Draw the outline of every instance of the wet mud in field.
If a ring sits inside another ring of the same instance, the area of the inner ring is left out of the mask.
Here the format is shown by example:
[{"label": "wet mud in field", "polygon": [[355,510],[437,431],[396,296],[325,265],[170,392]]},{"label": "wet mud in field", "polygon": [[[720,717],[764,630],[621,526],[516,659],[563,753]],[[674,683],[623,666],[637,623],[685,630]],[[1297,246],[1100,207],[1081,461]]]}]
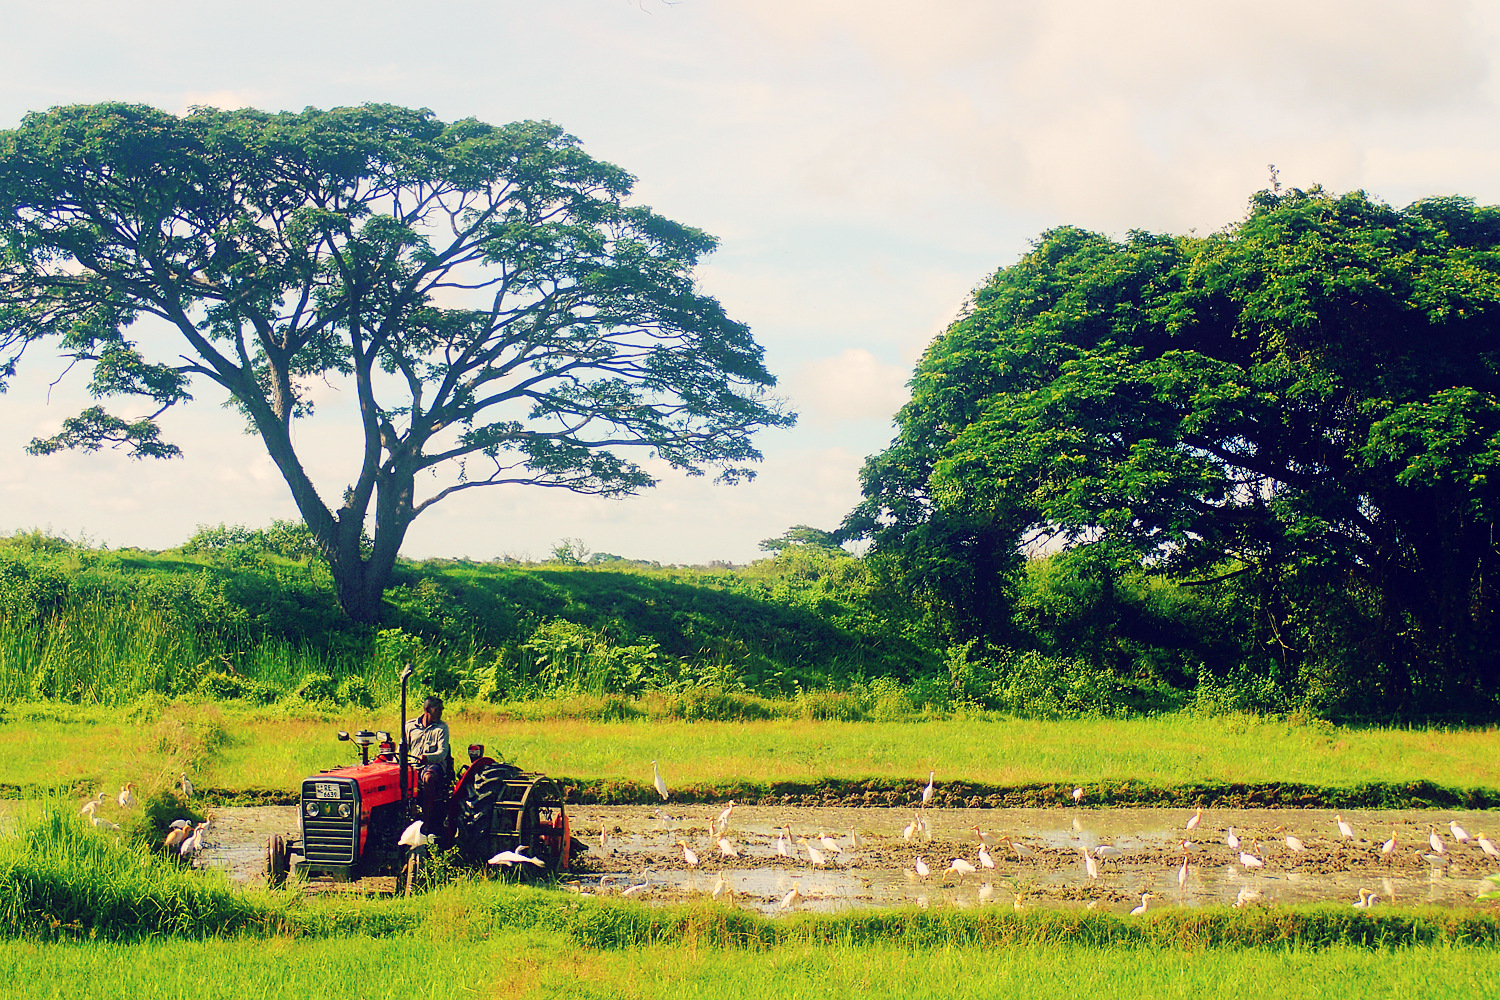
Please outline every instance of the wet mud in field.
[{"label": "wet mud in field", "polygon": [[[707,829],[721,808],[668,804],[664,807],[574,805],[567,810],[575,834],[591,846],[561,883],[571,891],[673,902],[718,889],[740,905],[771,914],[795,884],[802,898],[797,909],[830,911],[869,906],[1003,906],[1088,907],[1125,913],[1152,893],[1148,906],[1268,905],[1325,901],[1354,902],[1363,888],[1377,895],[1378,905],[1474,905],[1480,878],[1500,869],[1500,859],[1486,856],[1476,842],[1479,834],[1500,831],[1497,812],[1358,811],[1338,814],[1353,827],[1355,839],[1342,839],[1332,810],[1206,810],[1196,831],[1184,828],[1193,813],[1179,809],[927,809],[927,832],[903,837],[915,814],[909,809],[736,806],[726,836],[737,856],[725,856]],[[266,837],[296,832],[296,811],[288,807],[220,808],[199,864],[223,868],[238,882],[263,879]],[[314,879],[310,891],[390,892],[395,880],[383,877],[341,886]],[[1083,853],[1103,846],[1117,850],[1095,860],[1097,878],[1089,875]],[[996,841],[987,851],[995,868],[983,867],[976,826]],[[778,828],[791,824],[790,858],[777,853]],[[1456,841],[1447,825],[1453,819],[1473,837],[1467,845]],[[843,849],[838,853],[818,845],[824,831]],[[964,859],[975,872],[948,871],[952,859]],[[689,868],[679,841],[684,841],[700,860]],[[1230,826],[1242,841],[1237,850],[1225,843]],[[1445,850],[1435,854],[1427,838],[1436,832]],[[814,865],[807,846],[825,853],[825,863]],[[1258,869],[1243,862],[1242,851],[1263,861]],[[1387,855],[1380,848],[1395,832],[1396,848]],[[1306,848],[1295,852],[1285,841],[1290,833]],[[925,878],[916,872],[919,858],[931,869]],[[855,848],[851,831],[864,842]]]}]

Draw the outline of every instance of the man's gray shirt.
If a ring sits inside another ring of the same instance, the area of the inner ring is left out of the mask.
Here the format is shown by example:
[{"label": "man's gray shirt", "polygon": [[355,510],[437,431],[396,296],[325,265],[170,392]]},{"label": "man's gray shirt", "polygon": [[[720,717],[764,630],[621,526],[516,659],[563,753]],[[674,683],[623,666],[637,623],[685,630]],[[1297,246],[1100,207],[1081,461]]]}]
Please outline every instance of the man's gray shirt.
[{"label": "man's gray shirt", "polygon": [[424,726],[420,718],[409,720],[406,729],[407,741],[410,747],[410,753],[418,758],[423,765],[438,765],[446,762],[451,756],[449,727],[446,722],[440,720],[429,726]]}]

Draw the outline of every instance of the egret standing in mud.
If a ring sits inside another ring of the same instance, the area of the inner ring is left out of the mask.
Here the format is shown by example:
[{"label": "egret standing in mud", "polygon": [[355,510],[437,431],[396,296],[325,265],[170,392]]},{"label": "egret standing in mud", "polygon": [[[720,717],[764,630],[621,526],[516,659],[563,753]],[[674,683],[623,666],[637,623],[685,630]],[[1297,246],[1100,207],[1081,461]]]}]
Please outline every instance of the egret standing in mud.
[{"label": "egret standing in mud", "polygon": [[1197,808],[1194,815],[1185,823],[1185,828],[1190,831],[1197,828],[1201,821],[1202,808]]},{"label": "egret standing in mud", "polygon": [[934,796],[935,792],[934,780],[935,776],[935,771],[930,771],[928,784],[923,788],[921,795],[921,804],[924,809],[930,803]]},{"label": "egret standing in mud", "polygon": [[1142,894],[1140,905],[1130,910],[1129,915],[1134,916],[1146,913],[1148,902],[1151,898],[1156,898],[1150,892]]},{"label": "egret standing in mud", "polygon": [[1352,826],[1339,815],[1335,815],[1335,820],[1342,839],[1352,840],[1355,836]]},{"label": "egret standing in mud", "polygon": [[661,776],[657,765],[657,761],[653,759],[653,784],[664,802],[668,799],[668,790],[666,784]]},{"label": "egret standing in mud", "polygon": [[1456,821],[1449,821],[1450,832],[1455,839],[1461,843],[1467,843],[1470,838],[1470,836],[1464,828],[1458,825]]}]

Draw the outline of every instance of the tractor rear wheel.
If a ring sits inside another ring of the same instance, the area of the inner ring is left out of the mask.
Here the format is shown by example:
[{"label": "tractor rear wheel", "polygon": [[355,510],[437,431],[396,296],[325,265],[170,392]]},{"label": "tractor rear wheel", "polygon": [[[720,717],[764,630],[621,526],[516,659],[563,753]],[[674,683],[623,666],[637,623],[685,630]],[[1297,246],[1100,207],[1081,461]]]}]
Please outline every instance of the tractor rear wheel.
[{"label": "tractor rear wheel", "polygon": [[468,789],[461,802],[456,841],[461,856],[471,865],[484,865],[493,853],[492,829],[495,813],[510,769],[496,763],[489,763],[468,782]]}]

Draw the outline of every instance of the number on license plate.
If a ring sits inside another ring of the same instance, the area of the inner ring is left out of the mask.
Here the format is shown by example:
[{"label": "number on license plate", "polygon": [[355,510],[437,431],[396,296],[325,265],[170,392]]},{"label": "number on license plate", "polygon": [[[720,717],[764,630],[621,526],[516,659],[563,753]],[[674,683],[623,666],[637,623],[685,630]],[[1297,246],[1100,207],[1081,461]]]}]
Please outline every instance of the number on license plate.
[{"label": "number on license plate", "polygon": [[340,797],[339,792],[339,785],[335,783],[321,782],[315,783],[316,798],[321,799],[337,799]]}]

